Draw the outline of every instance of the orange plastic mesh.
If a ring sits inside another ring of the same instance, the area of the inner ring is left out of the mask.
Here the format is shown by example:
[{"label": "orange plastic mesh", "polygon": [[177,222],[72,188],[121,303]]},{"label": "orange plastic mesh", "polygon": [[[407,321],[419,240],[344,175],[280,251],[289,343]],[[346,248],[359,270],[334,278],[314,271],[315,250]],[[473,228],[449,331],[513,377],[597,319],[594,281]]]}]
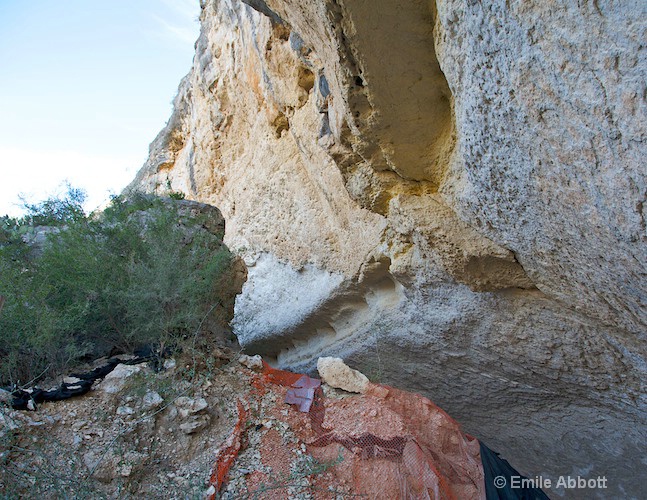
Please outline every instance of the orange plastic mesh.
[{"label": "orange plastic mesh", "polygon": [[[299,406],[286,404],[290,391],[303,384],[303,375],[275,369],[265,364],[262,374],[252,374],[252,387],[246,399],[257,418],[248,429],[248,433],[259,433],[255,442],[259,443],[260,463],[257,470],[231,471],[236,478],[234,491],[230,484],[222,497],[286,498],[306,489],[311,498],[322,499],[361,495],[370,498],[416,498],[445,499],[486,498],[478,440],[462,433],[457,422],[430,401],[422,396],[379,384],[371,384],[365,394],[343,397],[326,397],[321,387],[313,387],[313,400],[308,412],[299,411]],[[218,456],[211,483],[220,491],[228,469],[237,457],[230,439],[240,444],[242,431],[239,406],[239,420],[223,451]],[[295,468],[295,460],[305,458],[318,465],[301,472]],[[289,429],[289,436],[298,443],[286,447],[287,434],[276,429]],[[270,392],[271,398],[263,397]]]},{"label": "orange plastic mesh", "polygon": [[262,377],[263,381],[285,387],[292,387],[299,379],[303,377],[303,374],[295,373],[278,369],[272,367],[263,360],[263,366]]},{"label": "orange plastic mesh", "polygon": [[[243,403],[239,400],[237,403],[238,417],[234,429],[228,438],[218,451],[212,471],[210,479],[210,484],[215,488],[215,492],[219,491],[229,472],[230,468],[234,462],[242,446],[242,437],[244,430],[244,425],[247,418],[247,412],[244,407]],[[208,495],[208,499],[213,500],[215,497],[215,493]]]}]

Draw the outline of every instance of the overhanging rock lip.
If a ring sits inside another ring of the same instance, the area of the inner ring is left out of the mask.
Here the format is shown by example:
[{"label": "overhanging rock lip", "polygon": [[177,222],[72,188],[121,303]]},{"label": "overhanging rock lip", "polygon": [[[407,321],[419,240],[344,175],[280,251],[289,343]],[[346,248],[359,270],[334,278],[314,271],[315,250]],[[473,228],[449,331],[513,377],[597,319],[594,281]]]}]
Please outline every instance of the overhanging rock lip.
[{"label": "overhanging rock lip", "polygon": [[[386,258],[376,260],[372,259],[363,265],[356,275],[350,278],[309,265],[298,271],[270,254],[263,254],[249,270],[249,278],[236,302],[235,316],[232,325],[242,347],[248,352],[276,358],[290,351],[303,351],[299,358],[310,357],[316,358],[323,349],[329,349],[366,330],[367,325],[372,324],[373,318],[401,305],[405,298],[404,288],[389,271],[390,260]],[[304,290],[318,290],[310,296],[304,295]],[[318,287],[311,286],[313,282],[320,283]]]},{"label": "overhanging rock lip", "polygon": [[248,268],[248,279],[236,301],[234,317],[232,324],[233,331],[242,346],[249,351],[272,355],[279,351],[295,329],[308,317],[321,308],[326,301],[344,281],[344,275],[326,271],[309,264],[300,269],[296,269],[288,263],[283,262],[271,253],[261,253],[253,266]]}]

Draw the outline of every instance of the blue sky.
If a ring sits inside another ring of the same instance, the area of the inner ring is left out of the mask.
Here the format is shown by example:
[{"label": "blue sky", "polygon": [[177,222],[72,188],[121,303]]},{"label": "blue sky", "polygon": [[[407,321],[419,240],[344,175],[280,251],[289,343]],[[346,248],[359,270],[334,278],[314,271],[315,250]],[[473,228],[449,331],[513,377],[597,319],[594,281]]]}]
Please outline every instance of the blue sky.
[{"label": "blue sky", "polygon": [[199,0],[113,0],[100,2],[84,0],[0,0],[0,214],[18,215],[20,193],[33,202],[61,191],[64,180],[86,190],[89,196],[88,208],[92,209],[106,200],[110,192],[119,192],[133,177],[146,158],[149,145],[171,114],[171,103],[181,79],[191,68],[194,42],[198,35]]}]

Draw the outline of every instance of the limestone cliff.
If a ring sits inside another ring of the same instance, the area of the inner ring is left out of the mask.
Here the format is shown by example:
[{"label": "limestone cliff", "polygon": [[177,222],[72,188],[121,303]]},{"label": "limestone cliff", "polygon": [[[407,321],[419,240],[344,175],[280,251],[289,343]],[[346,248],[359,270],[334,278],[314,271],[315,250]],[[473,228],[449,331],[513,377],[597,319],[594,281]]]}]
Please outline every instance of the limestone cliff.
[{"label": "limestone cliff", "polygon": [[471,432],[500,451],[524,473],[555,478],[567,474],[607,475],[611,489],[599,494],[640,494],[643,450],[647,442],[646,419],[647,241],[644,206],[647,195],[644,161],[647,122],[645,41],[647,4],[636,1],[565,2],[336,0],[204,0],[193,68],[181,84],[170,121],[151,146],[151,156],[131,186],[152,190],[169,182],[192,198],[217,205],[227,220],[226,244],[246,259],[249,278],[237,303],[234,327],[243,347],[273,358],[279,366],[311,370],[318,355],[341,355],[369,374],[380,373],[382,380],[422,392],[451,413]]}]

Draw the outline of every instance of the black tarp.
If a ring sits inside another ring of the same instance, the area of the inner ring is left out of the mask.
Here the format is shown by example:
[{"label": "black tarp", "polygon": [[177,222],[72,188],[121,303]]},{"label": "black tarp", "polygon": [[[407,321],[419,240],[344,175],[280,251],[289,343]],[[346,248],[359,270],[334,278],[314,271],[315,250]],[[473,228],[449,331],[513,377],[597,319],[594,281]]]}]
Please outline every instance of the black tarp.
[{"label": "black tarp", "polygon": [[[498,453],[493,451],[480,441],[480,452],[484,473],[486,493],[487,500],[548,500],[547,496],[540,488],[522,487],[511,488],[513,476],[516,483],[521,483],[520,478],[527,479],[512,467],[506,460],[501,458]],[[529,484],[526,480],[523,484]]]},{"label": "black tarp", "polygon": [[118,358],[111,358],[104,365],[86,373],[75,373],[70,376],[79,380],[69,383],[64,382],[58,387],[47,391],[36,387],[29,389],[16,389],[10,391],[13,398],[11,405],[13,409],[20,410],[35,409],[35,405],[43,402],[63,400],[82,395],[90,391],[94,382],[105,377],[119,364],[135,365],[145,362],[151,362],[152,368],[158,372],[162,365],[162,358],[169,352],[162,352],[150,346],[145,346],[135,350],[135,358],[127,360],[122,360]]}]

